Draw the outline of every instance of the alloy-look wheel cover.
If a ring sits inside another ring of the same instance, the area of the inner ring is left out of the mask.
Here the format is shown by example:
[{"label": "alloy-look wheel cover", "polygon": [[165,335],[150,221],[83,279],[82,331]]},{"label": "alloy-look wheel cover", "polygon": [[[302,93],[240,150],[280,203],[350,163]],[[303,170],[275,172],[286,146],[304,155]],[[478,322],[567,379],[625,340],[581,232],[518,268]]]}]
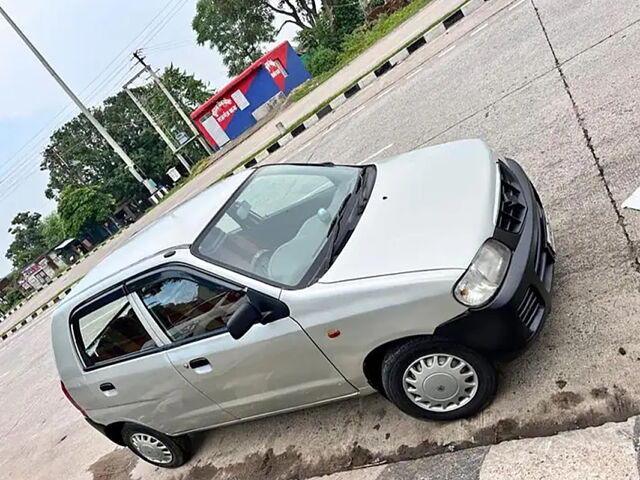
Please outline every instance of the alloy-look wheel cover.
[{"label": "alloy-look wheel cover", "polygon": [[138,453],[146,459],[162,464],[169,464],[173,459],[173,455],[167,446],[162,442],[153,436],[145,433],[136,433],[131,436],[131,442]]},{"label": "alloy-look wheel cover", "polygon": [[449,412],[459,409],[471,401],[477,393],[478,385],[478,375],[472,366],[462,359],[454,355],[443,353],[435,353],[420,357],[408,366],[403,375],[402,381],[404,390],[410,400],[419,407],[432,412]]}]

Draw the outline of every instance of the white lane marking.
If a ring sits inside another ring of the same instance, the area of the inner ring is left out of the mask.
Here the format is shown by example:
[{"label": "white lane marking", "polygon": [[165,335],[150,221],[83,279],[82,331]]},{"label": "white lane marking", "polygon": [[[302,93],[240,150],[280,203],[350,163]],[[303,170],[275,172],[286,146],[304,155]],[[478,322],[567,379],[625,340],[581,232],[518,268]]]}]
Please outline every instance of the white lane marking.
[{"label": "white lane marking", "polygon": [[470,34],[471,38],[472,37],[481,31],[488,26],[488,23],[485,23],[479,27]]},{"label": "white lane marking", "polygon": [[630,197],[625,200],[622,204],[622,208],[628,208],[638,210],[640,210],[640,187],[638,187],[632,194]]},{"label": "white lane marking", "polygon": [[367,104],[364,104],[357,108],[348,115],[348,118],[350,118],[356,115],[367,107]]},{"label": "white lane marking", "polygon": [[394,143],[390,143],[390,144],[382,148],[376,152],[365,158],[365,159],[357,163],[360,164],[365,163],[379,155],[390,148],[394,146]]},{"label": "white lane marking", "polygon": [[341,119],[335,123],[329,126],[328,129],[321,134],[320,134],[319,138],[322,138],[333,130],[337,124],[337,123],[341,121]]},{"label": "white lane marking", "polygon": [[507,8],[510,11],[514,9],[520,5],[525,2],[525,0],[521,0]]},{"label": "white lane marking", "polygon": [[406,77],[406,80],[408,80],[419,73],[425,68],[423,67],[421,67],[419,68],[410,74]]},{"label": "white lane marking", "polygon": [[452,45],[452,46],[446,49],[440,53],[438,55],[439,58],[445,55],[451,51],[456,48],[456,45]]},{"label": "white lane marking", "polygon": [[381,98],[385,96],[393,91],[393,88],[388,88],[388,89],[375,97],[376,100]]},{"label": "white lane marking", "polygon": [[312,143],[312,141],[309,141],[301,147],[295,152],[297,154],[308,148]]}]

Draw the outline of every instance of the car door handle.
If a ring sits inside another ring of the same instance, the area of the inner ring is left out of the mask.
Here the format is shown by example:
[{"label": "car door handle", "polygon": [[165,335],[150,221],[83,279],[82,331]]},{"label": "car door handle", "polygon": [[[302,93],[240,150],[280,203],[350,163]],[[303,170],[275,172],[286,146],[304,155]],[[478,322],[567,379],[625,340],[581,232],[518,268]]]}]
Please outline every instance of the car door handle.
[{"label": "car door handle", "polygon": [[210,366],[210,362],[205,358],[200,358],[192,359],[189,363],[189,367],[193,369],[202,368],[200,367]]},{"label": "car door handle", "polygon": [[105,396],[110,397],[114,396],[118,393],[116,388],[112,383],[108,382],[100,385],[99,388],[104,394]]}]

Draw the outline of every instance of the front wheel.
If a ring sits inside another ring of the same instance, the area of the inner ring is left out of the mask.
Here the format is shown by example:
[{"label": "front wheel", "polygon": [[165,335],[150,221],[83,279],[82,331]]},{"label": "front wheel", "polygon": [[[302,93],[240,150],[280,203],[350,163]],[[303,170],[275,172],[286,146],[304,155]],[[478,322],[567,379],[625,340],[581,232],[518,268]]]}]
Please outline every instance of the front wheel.
[{"label": "front wheel", "polygon": [[468,417],[478,412],[490,403],[495,394],[497,382],[495,368],[486,358],[468,348],[444,341],[417,339],[406,342],[386,353],[382,365],[382,377],[383,385],[389,399],[403,412],[420,419],[441,420],[451,420]]},{"label": "front wheel", "polygon": [[171,437],[142,426],[127,424],[122,428],[122,435],[124,442],[132,452],[144,460],[156,466],[167,468],[176,468],[184,464],[188,459],[190,455],[190,446],[188,437],[184,436],[178,437]]}]

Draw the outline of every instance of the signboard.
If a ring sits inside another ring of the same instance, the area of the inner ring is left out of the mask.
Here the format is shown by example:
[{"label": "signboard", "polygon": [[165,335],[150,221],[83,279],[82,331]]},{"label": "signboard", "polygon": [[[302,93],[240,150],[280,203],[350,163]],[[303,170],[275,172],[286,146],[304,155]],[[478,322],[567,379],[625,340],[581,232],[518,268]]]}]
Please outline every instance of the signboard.
[{"label": "signboard", "polygon": [[226,133],[220,125],[212,115],[206,115],[201,121],[203,126],[209,134],[214,140],[218,146],[221,146],[230,141],[230,139]]},{"label": "signboard", "polygon": [[275,60],[271,59],[266,61],[264,65],[267,70],[273,79],[281,75],[285,77],[287,76],[286,72],[279,60],[275,59]]},{"label": "signboard", "polygon": [[224,124],[228,122],[233,114],[238,110],[238,106],[236,104],[232,99],[228,98],[224,98],[219,101],[215,105],[212,110],[212,116],[216,119],[219,124]]},{"label": "signboard", "polygon": [[242,110],[246,109],[249,105],[249,103],[245,96],[241,90],[236,90],[231,96],[231,97],[236,104],[240,110]]},{"label": "signboard", "polygon": [[188,142],[190,138],[188,134],[182,131],[175,134],[174,135],[175,138],[181,146]]},{"label": "signboard", "polygon": [[182,177],[181,175],[175,167],[173,167],[167,171],[167,174],[171,179],[174,183],[178,181]]}]

